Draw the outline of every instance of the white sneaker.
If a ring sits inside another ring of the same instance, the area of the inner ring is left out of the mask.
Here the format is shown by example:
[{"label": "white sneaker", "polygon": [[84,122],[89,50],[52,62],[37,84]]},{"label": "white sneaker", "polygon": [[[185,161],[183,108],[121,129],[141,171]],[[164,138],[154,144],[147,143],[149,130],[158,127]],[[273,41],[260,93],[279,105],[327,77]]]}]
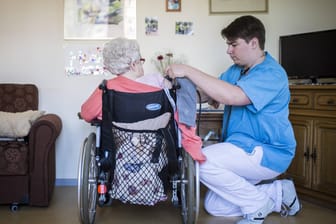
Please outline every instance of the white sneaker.
[{"label": "white sneaker", "polygon": [[284,179],[285,180],[281,180],[282,184],[282,201],[281,210],[280,214],[283,216],[287,216],[288,215],[293,216],[297,214],[301,209],[302,206],[301,205],[298,198],[293,181],[292,180]]},{"label": "white sneaker", "polygon": [[263,207],[256,211],[256,212],[245,215],[243,219],[237,222],[237,224],[262,224],[264,220],[267,216],[268,214],[272,213],[273,210],[275,205],[273,201],[270,198],[265,205]]}]

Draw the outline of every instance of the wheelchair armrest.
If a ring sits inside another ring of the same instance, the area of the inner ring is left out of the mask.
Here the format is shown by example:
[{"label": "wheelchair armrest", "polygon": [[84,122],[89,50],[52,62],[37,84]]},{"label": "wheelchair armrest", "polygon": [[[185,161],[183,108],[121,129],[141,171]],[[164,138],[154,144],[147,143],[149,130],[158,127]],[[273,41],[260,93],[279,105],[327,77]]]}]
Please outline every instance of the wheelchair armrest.
[{"label": "wheelchair armrest", "polygon": [[93,119],[95,120],[90,121],[90,124],[93,126],[97,126],[95,127],[101,126],[102,121],[98,119]]},{"label": "wheelchair armrest", "polygon": [[[100,126],[102,121],[96,118],[97,119],[92,119],[94,120],[90,121],[90,123],[92,126],[96,126],[96,127]],[[82,120],[83,119],[79,111],[77,114],[78,118]]]}]

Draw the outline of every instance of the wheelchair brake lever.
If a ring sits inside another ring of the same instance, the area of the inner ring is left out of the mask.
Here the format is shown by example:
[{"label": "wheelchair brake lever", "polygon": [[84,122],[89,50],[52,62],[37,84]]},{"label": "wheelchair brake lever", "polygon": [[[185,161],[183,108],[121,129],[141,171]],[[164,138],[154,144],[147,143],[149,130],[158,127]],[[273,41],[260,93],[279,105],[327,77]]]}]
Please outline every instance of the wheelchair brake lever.
[{"label": "wheelchair brake lever", "polygon": [[181,87],[177,81],[175,77],[174,79],[170,77],[167,75],[166,75],[163,77],[172,83],[172,87],[174,90],[178,89],[182,88]]}]

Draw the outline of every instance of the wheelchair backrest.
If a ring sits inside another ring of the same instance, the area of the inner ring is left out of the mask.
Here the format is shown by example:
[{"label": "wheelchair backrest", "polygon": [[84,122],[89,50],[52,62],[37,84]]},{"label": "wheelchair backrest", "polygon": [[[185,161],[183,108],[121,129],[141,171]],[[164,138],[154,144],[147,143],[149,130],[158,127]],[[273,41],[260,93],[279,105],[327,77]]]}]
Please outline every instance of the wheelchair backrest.
[{"label": "wheelchair backrest", "polygon": [[154,92],[140,93],[132,93],[120,92],[112,90],[106,90],[103,95],[103,120],[104,116],[113,116],[107,119],[111,121],[122,122],[128,123],[140,121],[147,119],[154,118],[166,112],[171,112],[173,115],[173,110],[168,99],[164,90]]},{"label": "wheelchair backrest", "polygon": [[[149,119],[157,117],[167,112],[171,112],[171,120],[168,125],[172,135],[176,134],[174,119],[174,110],[166,94],[165,90],[160,90],[155,92],[139,93],[131,93],[115,91],[116,90],[103,89],[103,116],[101,134],[101,147],[105,150],[113,150],[115,146],[113,139],[112,126],[112,122],[132,123]],[[172,96],[175,100],[174,93],[171,91]]]}]

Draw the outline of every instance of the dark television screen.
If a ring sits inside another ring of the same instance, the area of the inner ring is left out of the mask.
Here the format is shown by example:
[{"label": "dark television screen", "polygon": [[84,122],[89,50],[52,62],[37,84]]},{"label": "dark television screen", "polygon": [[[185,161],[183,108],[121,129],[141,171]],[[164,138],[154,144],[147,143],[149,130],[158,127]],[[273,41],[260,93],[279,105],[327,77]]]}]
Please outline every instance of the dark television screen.
[{"label": "dark television screen", "polygon": [[280,36],[280,49],[279,62],[285,69],[290,79],[297,78],[309,78],[313,79],[320,78],[336,78],[336,29],[334,30],[329,30],[284,36]]}]

